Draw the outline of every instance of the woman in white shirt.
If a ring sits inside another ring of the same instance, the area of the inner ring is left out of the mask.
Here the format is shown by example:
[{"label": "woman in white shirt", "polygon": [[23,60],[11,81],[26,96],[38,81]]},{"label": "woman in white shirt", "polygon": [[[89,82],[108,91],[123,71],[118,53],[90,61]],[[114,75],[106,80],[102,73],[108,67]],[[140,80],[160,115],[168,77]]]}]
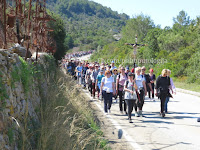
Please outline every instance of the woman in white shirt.
[{"label": "woman in white shirt", "polygon": [[128,115],[129,123],[132,123],[131,114],[133,110],[133,106],[135,106],[136,98],[137,98],[136,94],[137,86],[135,82],[135,74],[134,74],[131,72],[129,72],[128,75],[128,79],[129,80],[125,81],[124,86],[125,95],[124,98],[126,103],[128,107]]},{"label": "woman in white shirt", "polygon": [[108,69],[105,73],[105,77],[102,78],[101,85],[101,87],[100,94],[101,92],[104,99],[104,110],[106,114],[107,112],[110,113],[110,110],[112,102],[112,97],[114,93],[115,95],[114,86],[115,88],[114,83],[114,79],[111,75],[111,73]]},{"label": "woman in white shirt", "polygon": [[[142,68],[138,67],[135,69],[136,73],[135,77],[137,88],[138,86],[138,91],[137,98],[138,98],[136,102],[135,109],[136,115],[137,117],[142,116],[143,116],[142,114],[142,110],[144,103],[144,95],[148,95],[147,94],[146,84],[144,78],[141,76],[140,71],[141,73],[141,69]],[[139,111],[137,109],[138,107]]]}]

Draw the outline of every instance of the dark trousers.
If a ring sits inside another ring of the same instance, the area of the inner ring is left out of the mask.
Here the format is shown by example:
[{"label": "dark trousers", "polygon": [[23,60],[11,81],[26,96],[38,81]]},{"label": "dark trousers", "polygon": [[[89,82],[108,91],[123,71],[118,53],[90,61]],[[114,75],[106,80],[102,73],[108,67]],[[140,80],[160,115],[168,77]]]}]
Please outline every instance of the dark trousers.
[{"label": "dark trousers", "polygon": [[165,105],[165,101],[167,96],[167,93],[161,93],[160,97],[161,105],[161,113],[163,113]]},{"label": "dark trousers", "polygon": [[[154,83],[151,83],[152,88],[153,92],[152,94],[152,98],[154,98]],[[149,89],[148,94],[149,98],[151,98],[151,91]]]},{"label": "dark trousers", "polygon": [[92,82],[89,82],[88,85],[88,89],[90,92],[92,97]]},{"label": "dark trousers", "polygon": [[92,83],[92,94],[94,98],[95,96],[95,91],[96,93],[95,87],[95,83]]},{"label": "dark trousers", "polygon": [[[120,99],[119,104],[120,111],[123,111],[123,104],[124,104],[124,111],[126,111],[126,104],[123,98],[124,97],[123,92],[124,91],[119,91],[118,89],[119,101]],[[124,103],[123,103],[123,102],[124,102]]]},{"label": "dark trousers", "polygon": [[164,106],[165,112],[168,112],[168,107],[167,107],[170,97],[167,96],[165,102],[165,108]]},{"label": "dark trousers", "polygon": [[82,81],[81,82],[84,86],[85,87],[86,87],[85,76],[84,74],[82,77]]},{"label": "dark trousers", "polygon": [[136,101],[135,110],[137,113],[137,108],[138,106],[139,110],[142,110],[144,103],[144,90],[140,90],[140,93],[137,93],[137,97],[138,99]]},{"label": "dark trousers", "polygon": [[102,95],[104,99],[104,111],[107,112],[107,110],[111,108],[112,103],[112,99],[113,93],[105,93],[107,92],[103,90],[102,93]]},{"label": "dark trousers", "polygon": [[99,86],[97,86],[97,89],[98,97],[99,99],[100,90]]},{"label": "dark trousers", "polygon": [[126,99],[125,101],[127,105],[128,111],[128,118],[131,119],[131,115],[133,110],[133,108],[135,105],[136,100],[132,99],[127,99],[129,100]]}]

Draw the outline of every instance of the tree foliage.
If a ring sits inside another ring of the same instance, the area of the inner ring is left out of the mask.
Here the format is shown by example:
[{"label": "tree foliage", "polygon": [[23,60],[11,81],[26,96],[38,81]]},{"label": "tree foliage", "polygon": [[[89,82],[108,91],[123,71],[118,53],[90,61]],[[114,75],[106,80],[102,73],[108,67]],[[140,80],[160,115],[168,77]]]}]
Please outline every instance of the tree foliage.
[{"label": "tree foliage", "polygon": [[66,32],[64,26],[64,24],[62,20],[58,15],[52,14],[52,18],[56,21],[50,21],[48,24],[50,28],[54,29],[54,30],[51,34],[51,35],[55,41],[56,43],[56,53],[54,53],[54,56],[56,60],[59,60],[63,58],[67,50],[67,46],[65,44]]},{"label": "tree foliage", "polygon": [[[172,76],[177,77],[184,77],[189,83],[194,82],[200,83],[200,46],[200,19],[198,16],[195,20],[190,20],[190,18],[185,11],[181,11],[175,19],[174,17],[174,23],[172,27],[166,27],[162,29],[154,24],[150,17],[142,15],[137,16],[127,21],[126,25],[122,30],[123,38],[118,42],[113,43],[104,47],[102,51],[101,49],[92,56],[92,61],[98,58],[109,59],[107,58],[128,59],[133,59],[133,46],[125,46],[124,43],[135,43],[135,35],[138,34],[138,43],[146,44],[146,46],[140,47],[137,48],[137,54],[136,58],[140,60],[154,60],[141,63],[135,62],[139,65],[144,65],[148,68],[154,68],[156,75],[159,75],[164,68],[170,69],[172,72]],[[123,65],[128,65],[132,68],[133,64],[130,60],[128,63],[124,63]]]},{"label": "tree foliage", "polygon": [[[113,35],[120,32],[122,27],[123,26],[124,26],[127,19],[129,19],[129,16],[125,14],[119,14],[115,11],[112,11],[110,8],[104,7],[101,5],[92,1],[84,0],[50,0],[52,1],[47,1],[48,7],[48,8],[61,15],[61,17],[64,21],[65,27],[68,37],[72,38],[69,40],[73,40],[73,46],[80,47],[82,50],[95,49],[99,46],[103,47],[105,45],[114,41]],[[72,48],[71,46],[68,48]],[[67,38],[66,41],[68,41]]]}]

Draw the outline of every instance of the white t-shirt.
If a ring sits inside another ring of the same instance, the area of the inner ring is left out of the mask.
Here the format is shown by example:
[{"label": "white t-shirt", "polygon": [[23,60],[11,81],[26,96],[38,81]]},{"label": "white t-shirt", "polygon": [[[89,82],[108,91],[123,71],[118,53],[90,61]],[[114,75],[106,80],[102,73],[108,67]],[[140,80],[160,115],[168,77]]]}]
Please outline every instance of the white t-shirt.
[{"label": "white t-shirt", "polygon": [[107,92],[107,93],[112,92],[113,92],[112,82],[113,83],[114,83],[114,79],[111,75],[109,78],[105,77],[103,77],[101,82],[103,82],[104,83],[103,90]]},{"label": "white t-shirt", "polygon": [[[135,87],[134,89],[134,84],[128,80],[126,82],[125,80],[124,87],[125,88],[127,84],[127,89],[128,89],[134,92],[133,94],[129,93],[131,92],[125,91],[125,94],[124,99],[128,99],[126,100],[131,99],[137,100],[136,99],[137,97],[136,96]],[[128,85],[127,83],[128,81]]]},{"label": "white t-shirt", "polygon": [[138,77],[137,73],[135,77],[136,81],[136,84],[138,88],[138,89],[143,87],[143,81],[145,81],[143,77],[140,75]]}]

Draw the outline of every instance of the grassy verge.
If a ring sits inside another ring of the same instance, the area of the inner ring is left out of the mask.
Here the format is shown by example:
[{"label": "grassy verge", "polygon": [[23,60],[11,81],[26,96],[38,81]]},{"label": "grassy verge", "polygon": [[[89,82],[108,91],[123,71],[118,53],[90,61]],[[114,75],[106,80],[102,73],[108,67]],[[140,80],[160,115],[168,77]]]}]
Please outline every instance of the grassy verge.
[{"label": "grassy verge", "polygon": [[[8,130],[9,142],[12,143],[16,141],[18,149],[23,150],[33,149],[42,150],[81,150],[85,149],[90,150],[95,150],[100,149],[109,150],[108,141],[103,138],[103,133],[100,129],[98,122],[95,118],[87,100],[81,91],[77,86],[74,81],[70,76],[66,76],[60,69],[56,67],[55,62],[52,56],[45,56],[45,60],[44,62],[45,66],[39,63],[35,64],[29,64],[21,59],[21,66],[15,67],[12,73],[12,77],[11,85],[14,86],[15,82],[22,82],[23,88],[27,88],[25,92],[30,92],[32,88],[39,88],[40,95],[41,99],[40,104],[35,110],[39,119],[32,118],[28,117],[28,104],[27,102],[26,112],[24,117],[21,121],[19,130],[17,131],[18,139],[15,139],[14,132],[16,135],[14,128],[10,127]],[[31,87],[31,82],[35,82],[35,87]],[[0,89],[2,89],[3,85],[4,84],[0,84]],[[5,93],[1,90],[0,90],[0,94]],[[1,80],[1,73],[0,75],[0,82]],[[3,95],[5,98],[6,94]],[[0,103],[1,101],[1,96],[0,97]]]},{"label": "grassy verge", "polygon": [[173,78],[174,83],[177,88],[179,88],[192,91],[199,92],[200,92],[200,85],[197,83],[188,83],[184,80],[176,78]]},{"label": "grassy verge", "polygon": [[103,138],[103,134],[94,118],[92,110],[89,106],[88,102],[80,90],[70,76],[67,76],[62,72],[58,69],[56,74],[57,74],[54,78],[48,79],[48,94],[43,96],[43,98],[40,112],[41,116],[41,120],[40,137],[38,141],[38,149],[43,150],[47,150],[45,149],[52,150],[67,150],[65,149],[75,150],[90,149],[88,150],[105,149],[109,149],[107,146],[107,141]]}]

